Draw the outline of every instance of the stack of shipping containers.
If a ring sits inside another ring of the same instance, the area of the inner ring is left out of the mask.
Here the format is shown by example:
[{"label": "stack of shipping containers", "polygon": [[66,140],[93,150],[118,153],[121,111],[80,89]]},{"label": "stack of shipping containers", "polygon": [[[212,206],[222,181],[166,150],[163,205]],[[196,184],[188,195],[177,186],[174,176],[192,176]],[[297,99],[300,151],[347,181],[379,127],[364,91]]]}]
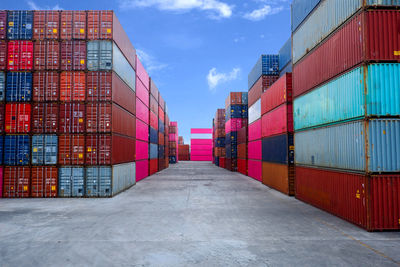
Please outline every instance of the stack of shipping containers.
[{"label": "stack of shipping containers", "polygon": [[179,139],[178,132],[178,126],[177,122],[170,122],[169,127],[169,163],[172,164],[176,164],[179,160],[179,154],[178,137]]},{"label": "stack of shipping containers", "polygon": [[249,123],[248,130],[248,175],[253,178],[259,181],[262,181],[262,141],[261,118],[261,96],[279,77],[279,55],[262,55],[257,62],[248,76],[248,85],[249,89],[248,96],[249,115],[248,122]]},{"label": "stack of shipping containers", "polygon": [[158,170],[159,134],[158,130],[159,126],[158,111],[159,111],[158,96],[159,92],[157,87],[152,79],[150,79],[150,97],[149,101],[150,105],[149,118],[150,123],[149,132],[149,175],[155,174]]},{"label": "stack of shipping containers", "polygon": [[226,138],[225,136],[226,161],[225,168],[231,171],[236,172],[238,167],[237,156],[237,145],[238,147],[237,136],[238,138],[237,131],[248,124],[248,116],[247,93],[245,92],[230,92],[225,102],[225,113],[226,111],[225,120],[225,128]]},{"label": "stack of shipping containers", "polygon": [[165,142],[165,153],[164,157],[165,167],[168,168],[169,166],[169,154],[170,152],[169,143],[170,145],[169,141],[170,121],[168,113],[168,108],[166,102],[165,105],[165,121],[164,125],[165,129],[165,136],[164,134]]},{"label": "stack of shipping containers", "polygon": [[239,172],[245,175],[248,175],[248,160],[247,156],[248,146],[248,126],[247,124],[242,126],[242,128],[238,130],[238,139],[237,137],[238,143],[238,172]]},{"label": "stack of shipping containers", "polygon": [[158,125],[159,123],[158,130],[158,136],[159,134],[158,141],[159,145],[158,146],[158,171],[164,170],[166,168],[165,153],[166,148],[165,137],[165,102],[162,96],[160,91],[158,94]]},{"label": "stack of shipping containers", "polygon": [[213,152],[213,141],[212,136],[213,130],[211,129],[203,129],[205,128],[198,129],[194,128],[192,129],[191,130],[191,149],[190,153],[191,157],[191,161],[211,161],[213,160],[212,156]]},{"label": "stack of shipping containers", "polygon": [[[400,181],[400,118],[400,90],[398,80],[400,76],[400,49],[398,38],[400,14],[392,5],[396,1],[364,1],[326,0],[305,9],[300,1],[294,1],[292,8],[293,26],[293,83],[296,177],[296,197],[300,199],[352,222],[369,230],[400,229],[399,219],[400,209],[399,187]],[[364,6],[366,2],[372,6]]]},{"label": "stack of shipping containers", "polygon": [[214,150],[214,164],[222,168],[225,168],[225,160],[226,156],[225,143],[225,109],[217,109],[214,120],[213,121],[213,132],[214,144],[213,142]]}]

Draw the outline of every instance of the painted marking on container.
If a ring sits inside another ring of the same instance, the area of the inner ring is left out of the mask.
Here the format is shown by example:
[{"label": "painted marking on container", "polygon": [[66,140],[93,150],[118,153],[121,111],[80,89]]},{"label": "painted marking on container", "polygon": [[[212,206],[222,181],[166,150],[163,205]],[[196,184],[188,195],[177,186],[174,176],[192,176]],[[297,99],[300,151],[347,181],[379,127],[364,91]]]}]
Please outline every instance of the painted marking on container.
[{"label": "painted marking on container", "polygon": [[80,33],[84,34],[83,33],[86,31],[84,29],[80,29]]},{"label": "painted marking on container", "polygon": [[107,29],[107,33],[111,33],[111,29]]},{"label": "painted marking on container", "polygon": [[29,190],[28,189],[28,186],[24,186],[23,189],[25,191]]},{"label": "painted marking on container", "polygon": [[51,190],[54,191],[56,191],[56,186],[52,185],[54,186],[51,186]]},{"label": "painted marking on container", "polygon": [[360,197],[361,195],[360,196],[360,192],[361,191],[357,190],[356,197],[358,199],[362,198]]},{"label": "painted marking on container", "polygon": [[57,33],[57,29],[53,29],[53,33]]},{"label": "painted marking on container", "polygon": [[394,55],[396,56],[400,56],[400,51],[394,51]]}]

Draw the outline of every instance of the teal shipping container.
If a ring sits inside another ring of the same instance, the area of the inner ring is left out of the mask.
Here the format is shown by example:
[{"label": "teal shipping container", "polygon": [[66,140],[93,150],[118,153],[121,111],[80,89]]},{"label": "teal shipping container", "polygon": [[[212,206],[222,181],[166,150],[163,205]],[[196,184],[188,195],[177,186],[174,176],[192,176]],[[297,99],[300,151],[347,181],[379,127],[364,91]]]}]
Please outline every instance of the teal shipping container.
[{"label": "teal shipping container", "polygon": [[345,121],[371,117],[394,116],[400,116],[400,64],[396,63],[384,63],[380,64],[372,64],[359,67],[352,70],[333,80],[294,100],[294,129],[297,131],[313,127],[317,127]]}]

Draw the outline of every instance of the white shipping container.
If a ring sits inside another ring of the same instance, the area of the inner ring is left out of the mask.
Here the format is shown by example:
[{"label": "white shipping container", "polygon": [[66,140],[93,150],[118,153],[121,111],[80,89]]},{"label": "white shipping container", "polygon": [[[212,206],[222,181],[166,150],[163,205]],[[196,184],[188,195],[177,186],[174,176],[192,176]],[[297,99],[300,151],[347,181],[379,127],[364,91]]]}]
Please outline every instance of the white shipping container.
[{"label": "white shipping container", "polygon": [[250,108],[249,106],[248,115],[249,124],[250,124],[256,121],[261,118],[261,99],[258,99]]}]

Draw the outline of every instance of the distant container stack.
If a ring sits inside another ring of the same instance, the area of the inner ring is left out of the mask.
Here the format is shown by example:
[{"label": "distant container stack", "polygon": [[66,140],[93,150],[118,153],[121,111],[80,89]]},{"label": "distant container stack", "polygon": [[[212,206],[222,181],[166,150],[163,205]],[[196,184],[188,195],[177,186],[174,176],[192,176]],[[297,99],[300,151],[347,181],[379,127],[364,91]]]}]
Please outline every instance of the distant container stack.
[{"label": "distant container stack", "polygon": [[179,159],[179,148],[178,143],[179,139],[178,130],[178,123],[176,122],[170,122],[169,129],[169,162],[170,164],[174,164],[178,163]]},{"label": "distant container stack", "polygon": [[249,85],[248,100],[249,111],[248,120],[249,125],[248,132],[248,175],[253,178],[261,182],[262,180],[262,147],[261,114],[261,96],[273,83],[279,79],[279,55],[262,55],[257,62],[248,76],[248,87]]},{"label": "distant container stack", "polygon": [[212,156],[213,150],[212,152],[213,144],[212,133],[212,129],[206,128],[192,128],[191,131],[191,152],[190,150],[191,161],[210,161],[210,163],[213,159]]},{"label": "distant container stack", "polygon": [[226,151],[225,148],[225,135],[226,137],[225,128],[225,115],[226,117],[225,109],[217,109],[213,122],[213,136],[214,140],[213,144],[214,148],[214,164],[222,168],[225,168]]},{"label": "distant container stack", "polygon": [[398,77],[400,77],[400,47],[397,38],[393,38],[399,30],[400,15],[393,1],[380,1],[376,0],[360,1],[335,0],[311,1],[306,10],[302,6],[303,1],[297,0],[292,4],[292,17],[297,19],[293,26],[293,84],[296,176],[296,194],[297,198],[343,218],[368,230],[400,230],[400,200],[399,196],[400,174],[400,99]]},{"label": "distant container stack", "polygon": [[243,126],[247,126],[248,122],[248,96],[247,92],[230,92],[225,102],[225,131],[226,135],[225,138],[226,160],[225,169],[235,172],[238,170],[238,137],[237,133]]},{"label": "distant container stack", "polygon": [[190,146],[188,145],[182,144],[178,144],[179,157],[180,161],[190,161]]}]

